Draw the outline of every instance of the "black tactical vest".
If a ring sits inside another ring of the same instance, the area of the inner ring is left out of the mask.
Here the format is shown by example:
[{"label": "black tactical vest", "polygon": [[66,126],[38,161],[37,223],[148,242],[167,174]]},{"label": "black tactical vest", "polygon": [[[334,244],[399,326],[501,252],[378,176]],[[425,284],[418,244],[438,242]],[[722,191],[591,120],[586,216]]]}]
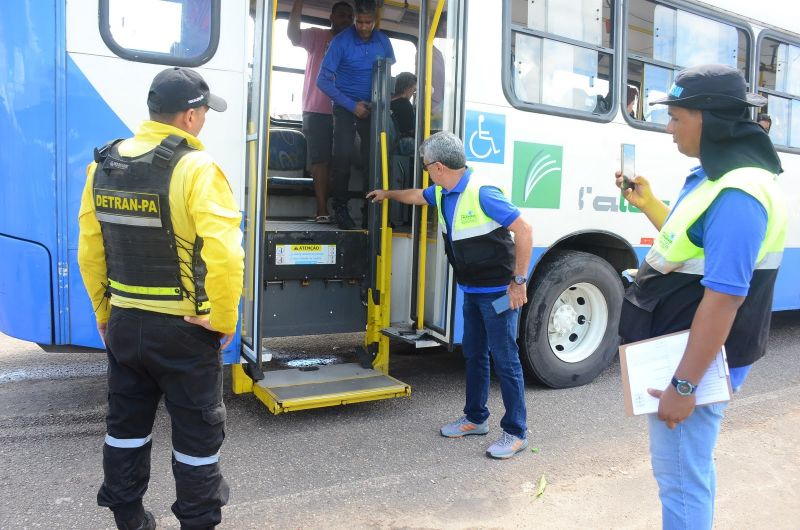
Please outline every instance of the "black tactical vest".
[{"label": "black tactical vest", "polygon": [[[95,151],[96,169],[94,175],[93,192],[96,216],[100,224],[105,248],[109,293],[135,299],[159,301],[176,301],[187,298],[193,301],[197,314],[207,314],[211,309],[203,286],[207,268],[201,258],[202,239],[198,237],[192,242],[181,239],[174,233],[169,208],[169,190],[174,168],[180,159],[192,149],[181,136],[170,135],[151,151],[135,157],[122,157],[118,151],[118,139]],[[181,277],[192,278],[194,293],[187,292],[181,281]],[[190,262],[182,261],[178,253],[178,245],[191,255]]]},{"label": "black tactical vest", "polygon": [[459,284],[475,287],[492,287],[506,285],[510,283],[513,276],[515,259],[515,246],[508,229],[501,227],[487,234],[451,242],[447,234],[442,232],[445,252],[453,268]]}]

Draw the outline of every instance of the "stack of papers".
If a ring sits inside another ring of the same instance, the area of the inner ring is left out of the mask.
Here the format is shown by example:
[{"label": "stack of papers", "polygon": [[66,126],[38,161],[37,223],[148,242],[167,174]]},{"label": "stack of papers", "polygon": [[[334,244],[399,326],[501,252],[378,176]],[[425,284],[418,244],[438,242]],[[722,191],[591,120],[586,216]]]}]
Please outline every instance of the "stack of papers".
[{"label": "stack of papers", "polygon": [[[685,351],[689,335],[688,330],[625,345],[619,347],[626,415],[630,416],[654,413],[658,410],[659,400],[653,397],[647,392],[648,388],[663,390],[667,389]],[[731,400],[732,392],[724,346],[720,350],[696,389],[696,404],[701,405]]]}]

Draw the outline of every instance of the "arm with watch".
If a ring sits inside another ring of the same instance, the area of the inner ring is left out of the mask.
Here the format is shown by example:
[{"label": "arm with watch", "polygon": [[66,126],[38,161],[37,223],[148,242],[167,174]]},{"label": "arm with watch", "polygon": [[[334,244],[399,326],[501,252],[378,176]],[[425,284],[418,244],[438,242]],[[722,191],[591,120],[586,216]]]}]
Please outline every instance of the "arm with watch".
[{"label": "arm with watch", "polygon": [[510,310],[517,309],[527,302],[527,279],[532,248],[532,227],[521,215],[507,227],[514,234],[515,248],[515,257],[514,274],[507,290]]},{"label": "arm with watch", "polygon": [[666,423],[669,428],[673,428],[691,415],[695,406],[695,390],[697,385],[727,338],[738,310],[745,297],[721,293],[705,287],[704,294],[693,319],[686,349],[672,379],[672,383],[664,390],[648,389],[649,394],[659,399],[658,418]]}]

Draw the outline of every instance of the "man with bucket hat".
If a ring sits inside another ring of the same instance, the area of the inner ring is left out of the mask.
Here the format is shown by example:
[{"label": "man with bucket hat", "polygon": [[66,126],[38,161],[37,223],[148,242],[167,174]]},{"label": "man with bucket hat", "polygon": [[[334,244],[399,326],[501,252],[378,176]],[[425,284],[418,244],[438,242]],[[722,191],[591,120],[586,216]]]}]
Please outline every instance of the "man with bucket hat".
[{"label": "man with bucket hat", "polygon": [[104,480],[97,497],[99,505],[111,508],[118,529],[155,529],[155,517],[144,509],[142,500],[149,483],[152,428],[161,396],[170,415],[172,430],[172,464],[177,499],[171,508],[184,529],[212,528],[221,521],[221,507],[227,503],[229,490],[219,468],[219,451],[223,441],[226,412],[222,399],[221,347],[227,347],[235,331],[243,282],[243,256],[240,212],[226,177],[196,137],[204,126],[207,110],[226,111],[226,101],[212,93],[199,73],[185,68],[168,68],[154,77],[148,96],[150,121],[144,121],[132,139],[114,141],[95,151],[94,162],[89,165],[80,208],[78,258],[83,280],[94,307],[99,334],[108,352],[108,395],[107,432],[103,449]]},{"label": "man with bucket hat", "polygon": [[[664,529],[711,529],[713,524],[715,489],[714,450],[727,402],[695,407],[695,389],[721,346],[725,345],[733,389],[740,388],[754,363],[765,354],[770,322],[774,286],[783,251],[788,212],[775,180],[782,167],[766,131],[750,118],[751,108],[765,104],[764,98],[747,92],[745,80],[737,69],[715,64],[687,68],[679,73],[667,97],[650,103],[668,105],[670,120],[666,128],[681,154],[700,160],[700,165],[693,168],[671,210],[655,197],[646,178],[635,176],[632,188],[623,191],[625,198],[644,212],[660,233],[639,268],[635,282],[626,289],[619,329],[625,343],[690,329],[688,344],[670,385],[663,389],[651,389],[649,393],[660,400],[658,413],[649,416],[650,450],[654,476],[658,482]],[[616,185],[621,186],[622,178],[617,172]]]}]

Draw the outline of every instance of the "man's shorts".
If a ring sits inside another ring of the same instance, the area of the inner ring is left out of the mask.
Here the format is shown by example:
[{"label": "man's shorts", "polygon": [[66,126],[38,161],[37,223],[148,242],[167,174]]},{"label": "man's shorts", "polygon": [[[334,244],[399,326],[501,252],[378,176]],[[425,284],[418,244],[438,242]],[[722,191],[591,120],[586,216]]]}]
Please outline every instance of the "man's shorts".
[{"label": "man's shorts", "polygon": [[303,112],[303,132],[305,136],[310,164],[313,165],[330,162],[332,153],[332,143],[333,121],[332,114],[326,114],[311,112]]}]

